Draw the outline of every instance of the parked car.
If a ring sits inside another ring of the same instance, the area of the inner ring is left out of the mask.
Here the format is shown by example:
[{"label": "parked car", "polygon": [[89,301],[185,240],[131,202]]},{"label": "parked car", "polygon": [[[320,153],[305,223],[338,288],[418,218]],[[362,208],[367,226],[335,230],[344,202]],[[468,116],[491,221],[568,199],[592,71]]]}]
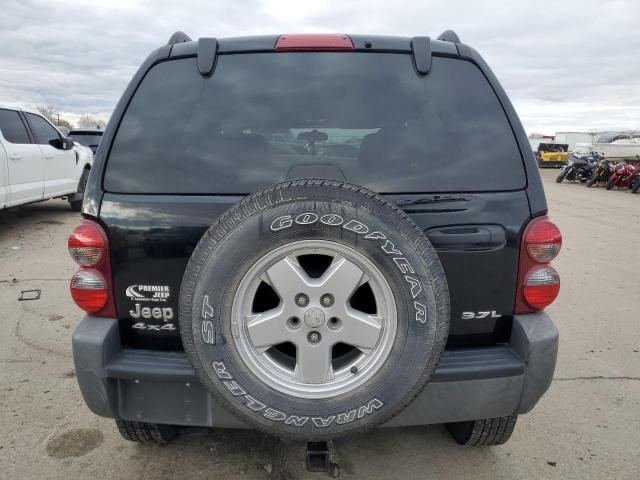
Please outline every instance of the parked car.
[{"label": "parked car", "polygon": [[81,129],[74,129],[69,132],[69,137],[70,137],[79,143],[90,148],[94,156],[96,152],[103,134],[103,130],[98,128],[83,128]]},{"label": "parked car", "polygon": [[[561,283],[551,263],[561,249],[561,233],[549,219],[541,179],[524,130],[508,97],[479,54],[448,30],[437,40],[383,36],[291,35],[191,40],[181,32],[147,58],[124,92],[107,126],[88,186],[82,221],[69,238],[69,251],[80,267],[71,280],[71,296],[86,313],[73,334],[74,367],[85,403],[94,413],[114,419],[123,438],[137,442],[166,443],[184,427],[250,428],[308,444],[311,459],[323,454],[328,440],[385,425],[398,427],[445,423],[459,444],[486,446],[508,441],[519,415],[530,412],[552,382],[559,334],[545,308],[556,299]],[[309,143],[309,148],[281,153],[269,141],[284,131]],[[319,150],[325,140],[348,143],[350,148]]]},{"label": "parked car", "polygon": [[64,136],[44,117],[34,110],[0,106],[0,209],[36,202],[58,197],[67,197],[73,210],[80,211],[82,204],[84,189],[90,170],[92,158],[74,149],[73,139]]}]

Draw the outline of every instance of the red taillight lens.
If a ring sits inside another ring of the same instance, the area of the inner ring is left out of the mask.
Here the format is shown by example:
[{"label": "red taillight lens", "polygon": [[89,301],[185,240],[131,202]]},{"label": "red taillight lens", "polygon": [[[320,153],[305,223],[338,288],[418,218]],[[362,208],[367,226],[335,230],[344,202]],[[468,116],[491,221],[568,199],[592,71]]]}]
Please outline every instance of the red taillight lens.
[{"label": "red taillight lens", "polygon": [[562,236],[557,226],[548,220],[546,216],[534,218],[524,230],[521,243],[518,278],[514,313],[529,313],[542,310],[553,302],[559,293],[560,281],[557,271],[547,264],[559,254],[562,243]]},{"label": "red taillight lens", "polygon": [[72,277],[70,287],[71,295],[77,305],[87,312],[105,317],[115,317],[115,308],[112,289],[108,241],[105,231],[97,222],[85,219],[81,223],[70,235],[68,241],[68,246],[71,256],[82,268]]},{"label": "red taillight lens", "polygon": [[80,266],[89,267],[97,265],[102,259],[107,243],[106,237],[101,227],[97,224],[87,220],[83,220],[79,226],[71,233],[68,239],[68,248],[72,257]]},{"label": "red taillight lens", "polygon": [[78,306],[89,313],[95,313],[99,311],[106,305],[109,294],[106,282],[103,276],[99,271],[91,269],[81,269],[72,277],[70,288],[72,297]]},{"label": "red taillight lens", "polygon": [[549,262],[557,256],[561,248],[562,242],[562,236],[557,226],[546,219],[539,221],[533,221],[531,225],[526,229],[524,240],[527,251],[532,259],[537,262]]},{"label": "red taillight lens", "polygon": [[289,34],[280,36],[277,41],[274,48],[277,51],[311,51],[316,50],[325,51],[348,50],[353,50],[354,46],[352,40],[347,35],[339,34]]},{"label": "red taillight lens", "polygon": [[541,310],[552,303],[558,295],[560,287],[560,279],[556,270],[549,266],[543,266],[532,269],[528,274],[524,284],[523,293],[525,301],[532,307],[537,310]]}]

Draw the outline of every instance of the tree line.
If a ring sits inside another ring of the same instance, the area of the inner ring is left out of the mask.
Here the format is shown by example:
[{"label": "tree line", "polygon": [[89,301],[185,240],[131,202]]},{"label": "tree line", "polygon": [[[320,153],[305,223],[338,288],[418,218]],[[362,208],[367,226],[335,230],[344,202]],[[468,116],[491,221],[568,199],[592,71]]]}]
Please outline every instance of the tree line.
[{"label": "tree line", "polygon": [[107,125],[104,121],[88,114],[81,116],[76,125],[63,118],[50,107],[45,105],[37,106],[37,110],[53,124],[61,127],[65,127],[69,129],[77,128],[103,128]]}]

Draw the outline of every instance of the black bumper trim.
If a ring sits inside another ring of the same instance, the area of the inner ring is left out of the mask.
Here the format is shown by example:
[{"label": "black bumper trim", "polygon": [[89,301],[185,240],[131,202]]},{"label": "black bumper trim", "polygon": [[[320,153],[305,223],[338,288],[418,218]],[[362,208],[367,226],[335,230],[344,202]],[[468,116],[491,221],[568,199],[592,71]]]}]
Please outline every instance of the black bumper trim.
[{"label": "black bumper trim", "polygon": [[[441,357],[438,367],[432,377],[432,382],[446,382],[462,380],[475,380],[493,378],[499,378],[522,375],[525,370],[525,363],[509,347],[493,347],[489,348],[445,351]],[[123,349],[105,366],[105,371],[108,378],[131,380],[141,380],[175,382],[199,382],[199,381],[184,352],[168,352],[134,349]]]}]

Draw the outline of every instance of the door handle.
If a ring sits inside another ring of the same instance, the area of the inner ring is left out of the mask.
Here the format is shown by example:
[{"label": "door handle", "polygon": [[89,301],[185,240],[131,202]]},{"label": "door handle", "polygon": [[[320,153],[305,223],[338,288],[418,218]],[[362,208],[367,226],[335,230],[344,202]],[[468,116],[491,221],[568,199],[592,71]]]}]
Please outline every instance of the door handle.
[{"label": "door handle", "polygon": [[45,160],[46,159],[50,159],[54,158],[54,155],[50,153],[48,153],[44,155]]},{"label": "door handle", "polygon": [[475,250],[491,250],[502,248],[506,243],[506,233],[504,228],[499,225],[461,225],[445,227],[428,229],[426,233],[433,246],[438,250],[462,251]]},{"label": "door handle", "polygon": [[20,160],[22,156],[16,153],[12,153],[9,158],[12,160]]}]

